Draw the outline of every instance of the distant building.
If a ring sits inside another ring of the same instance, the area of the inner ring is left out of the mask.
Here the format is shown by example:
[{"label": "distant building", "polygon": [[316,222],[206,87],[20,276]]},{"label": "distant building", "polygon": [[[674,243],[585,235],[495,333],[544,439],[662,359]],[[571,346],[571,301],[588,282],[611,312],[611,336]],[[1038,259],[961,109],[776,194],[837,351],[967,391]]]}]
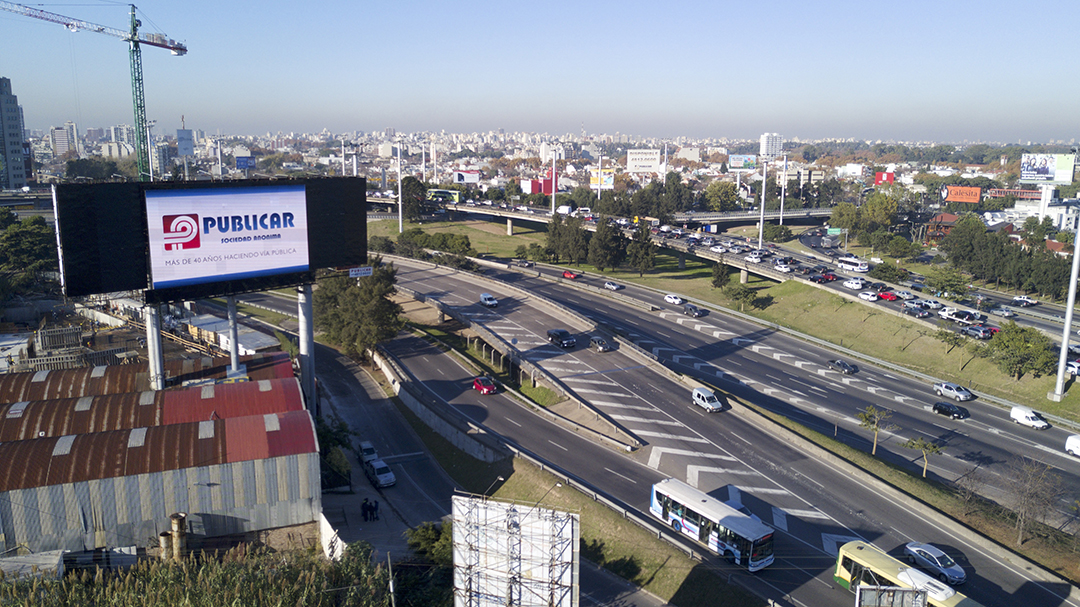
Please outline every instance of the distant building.
[{"label": "distant building", "polygon": [[770,159],[780,156],[782,152],[783,139],[778,133],[763,133],[760,139],[759,155],[763,156]]},{"label": "distant building", "polygon": [[53,151],[54,157],[58,158],[69,152],[78,152],[78,146],[77,129],[74,122],[68,121],[61,127],[52,127],[50,130],[50,139]]},{"label": "distant building", "polygon": [[28,162],[25,143],[22,117],[17,98],[12,92],[10,80],[6,78],[0,78],[0,190],[21,188],[27,185],[29,173],[27,169]]},{"label": "distant building", "polygon": [[695,162],[701,162],[701,149],[696,147],[681,147],[676,154],[676,158],[684,159]]},{"label": "distant building", "polygon": [[125,143],[133,146],[135,143],[134,128],[129,125],[120,125],[109,128],[109,141],[116,143]]}]

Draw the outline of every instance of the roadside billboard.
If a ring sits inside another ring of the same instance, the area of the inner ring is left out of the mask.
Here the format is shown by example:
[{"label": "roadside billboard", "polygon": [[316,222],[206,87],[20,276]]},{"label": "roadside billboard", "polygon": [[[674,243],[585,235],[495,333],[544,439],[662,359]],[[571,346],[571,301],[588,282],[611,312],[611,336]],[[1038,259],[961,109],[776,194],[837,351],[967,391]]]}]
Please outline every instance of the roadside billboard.
[{"label": "roadside billboard", "polygon": [[629,173],[660,173],[660,155],[661,151],[658,149],[636,149],[627,151],[627,156],[626,171]]},{"label": "roadside billboard", "polygon": [[476,170],[470,170],[468,171],[455,171],[454,176],[453,183],[458,184],[477,184],[480,180],[480,171]]},{"label": "roadside billboard", "polygon": [[1075,154],[1023,154],[1021,161],[1020,183],[1030,183],[1067,185],[1072,183],[1075,163]]},{"label": "roadside billboard", "polygon": [[943,201],[948,202],[977,203],[981,202],[981,187],[976,187],[949,185],[944,185],[941,189],[941,196]]},{"label": "roadside billboard", "polygon": [[877,185],[890,184],[894,183],[895,179],[895,174],[892,172],[876,172],[874,184]]},{"label": "roadside billboard", "polygon": [[590,189],[596,189],[599,183],[600,189],[605,190],[614,189],[614,169],[602,169],[602,176],[598,174],[598,170],[590,170]]},{"label": "roadside billboard", "polygon": [[194,156],[194,144],[193,131],[189,129],[179,129],[176,131],[177,135],[177,153],[179,157]]},{"label": "roadside billboard", "polygon": [[728,165],[729,171],[757,171],[757,155],[729,155],[729,160]]},{"label": "roadside billboard", "polygon": [[275,187],[237,188],[229,190],[166,190],[146,192],[146,212],[152,289],[172,288],[211,282],[232,281],[271,275],[304,272],[309,269],[305,188],[301,184]]},{"label": "roadside billboard", "polygon": [[235,161],[237,170],[253,169],[257,168],[255,158],[251,156],[236,156]]}]

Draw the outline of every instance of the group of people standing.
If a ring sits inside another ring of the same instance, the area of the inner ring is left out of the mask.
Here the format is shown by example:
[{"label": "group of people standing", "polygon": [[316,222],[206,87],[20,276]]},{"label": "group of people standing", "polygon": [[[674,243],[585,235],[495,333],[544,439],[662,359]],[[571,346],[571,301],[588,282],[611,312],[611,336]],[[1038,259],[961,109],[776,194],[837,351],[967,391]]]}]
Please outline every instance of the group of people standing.
[{"label": "group of people standing", "polygon": [[361,507],[362,517],[364,522],[379,520],[379,503],[376,499],[370,502],[368,498],[364,498]]}]

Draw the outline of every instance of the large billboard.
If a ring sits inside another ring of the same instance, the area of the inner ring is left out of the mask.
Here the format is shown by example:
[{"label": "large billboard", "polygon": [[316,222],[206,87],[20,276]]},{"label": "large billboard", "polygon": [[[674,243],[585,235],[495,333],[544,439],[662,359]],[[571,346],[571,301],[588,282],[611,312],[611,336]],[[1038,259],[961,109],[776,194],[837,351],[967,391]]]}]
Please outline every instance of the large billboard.
[{"label": "large billboard", "polygon": [[601,190],[609,190],[614,189],[614,169],[603,169],[601,176],[596,169],[590,171],[590,189],[597,189],[598,183]]},{"label": "large billboard", "polygon": [[943,201],[949,202],[978,203],[981,201],[981,188],[977,187],[950,185],[944,185],[941,189],[941,197]]},{"label": "large billboard", "polygon": [[125,291],[143,291],[147,303],[189,300],[300,285],[314,281],[315,269],[365,265],[367,261],[366,181],[360,177],[323,179],[87,184],[54,185],[53,195],[62,284],[68,297]]},{"label": "large billboard", "polygon": [[729,155],[728,164],[729,171],[757,171],[757,159],[756,155]]},{"label": "large billboard", "polygon": [[146,192],[146,215],[149,246],[151,288],[157,289],[308,271],[307,221],[305,188],[301,184],[287,186],[206,190],[163,190]]},{"label": "large billboard", "polygon": [[1023,154],[1021,161],[1020,183],[1031,183],[1067,185],[1072,183],[1075,163],[1075,154]]},{"label": "large billboard", "polygon": [[626,171],[629,173],[660,173],[660,149],[632,149],[627,151]]},{"label": "large billboard", "polygon": [[194,156],[194,142],[193,131],[189,129],[179,129],[176,131],[177,135],[177,155],[181,157],[190,156]]},{"label": "large billboard", "polygon": [[454,172],[453,184],[475,184],[480,182],[480,171],[476,170],[460,170]]}]

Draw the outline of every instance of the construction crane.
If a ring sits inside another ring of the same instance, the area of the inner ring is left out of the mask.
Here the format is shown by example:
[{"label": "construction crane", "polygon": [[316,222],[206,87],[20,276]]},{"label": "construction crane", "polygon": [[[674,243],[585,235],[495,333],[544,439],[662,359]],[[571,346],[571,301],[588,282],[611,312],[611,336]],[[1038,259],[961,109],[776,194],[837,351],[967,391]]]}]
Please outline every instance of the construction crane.
[{"label": "construction crane", "polygon": [[187,48],[184,44],[167,38],[161,34],[139,34],[138,29],[142,24],[136,17],[136,5],[130,5],[130,30],[126,31],[91,23],[42,10],[0,0],[0,9],[14,13],[62,25],[72,32],[86,30],[119,38],[129,43],[130,66],[133,98],[135,130],[135,146],[139,179],[143,181],[151,180],[149,157],[149,136],[146,116],[141,55],[141,45],[145,44],[170,50],[174,56],[187,54]]}]

